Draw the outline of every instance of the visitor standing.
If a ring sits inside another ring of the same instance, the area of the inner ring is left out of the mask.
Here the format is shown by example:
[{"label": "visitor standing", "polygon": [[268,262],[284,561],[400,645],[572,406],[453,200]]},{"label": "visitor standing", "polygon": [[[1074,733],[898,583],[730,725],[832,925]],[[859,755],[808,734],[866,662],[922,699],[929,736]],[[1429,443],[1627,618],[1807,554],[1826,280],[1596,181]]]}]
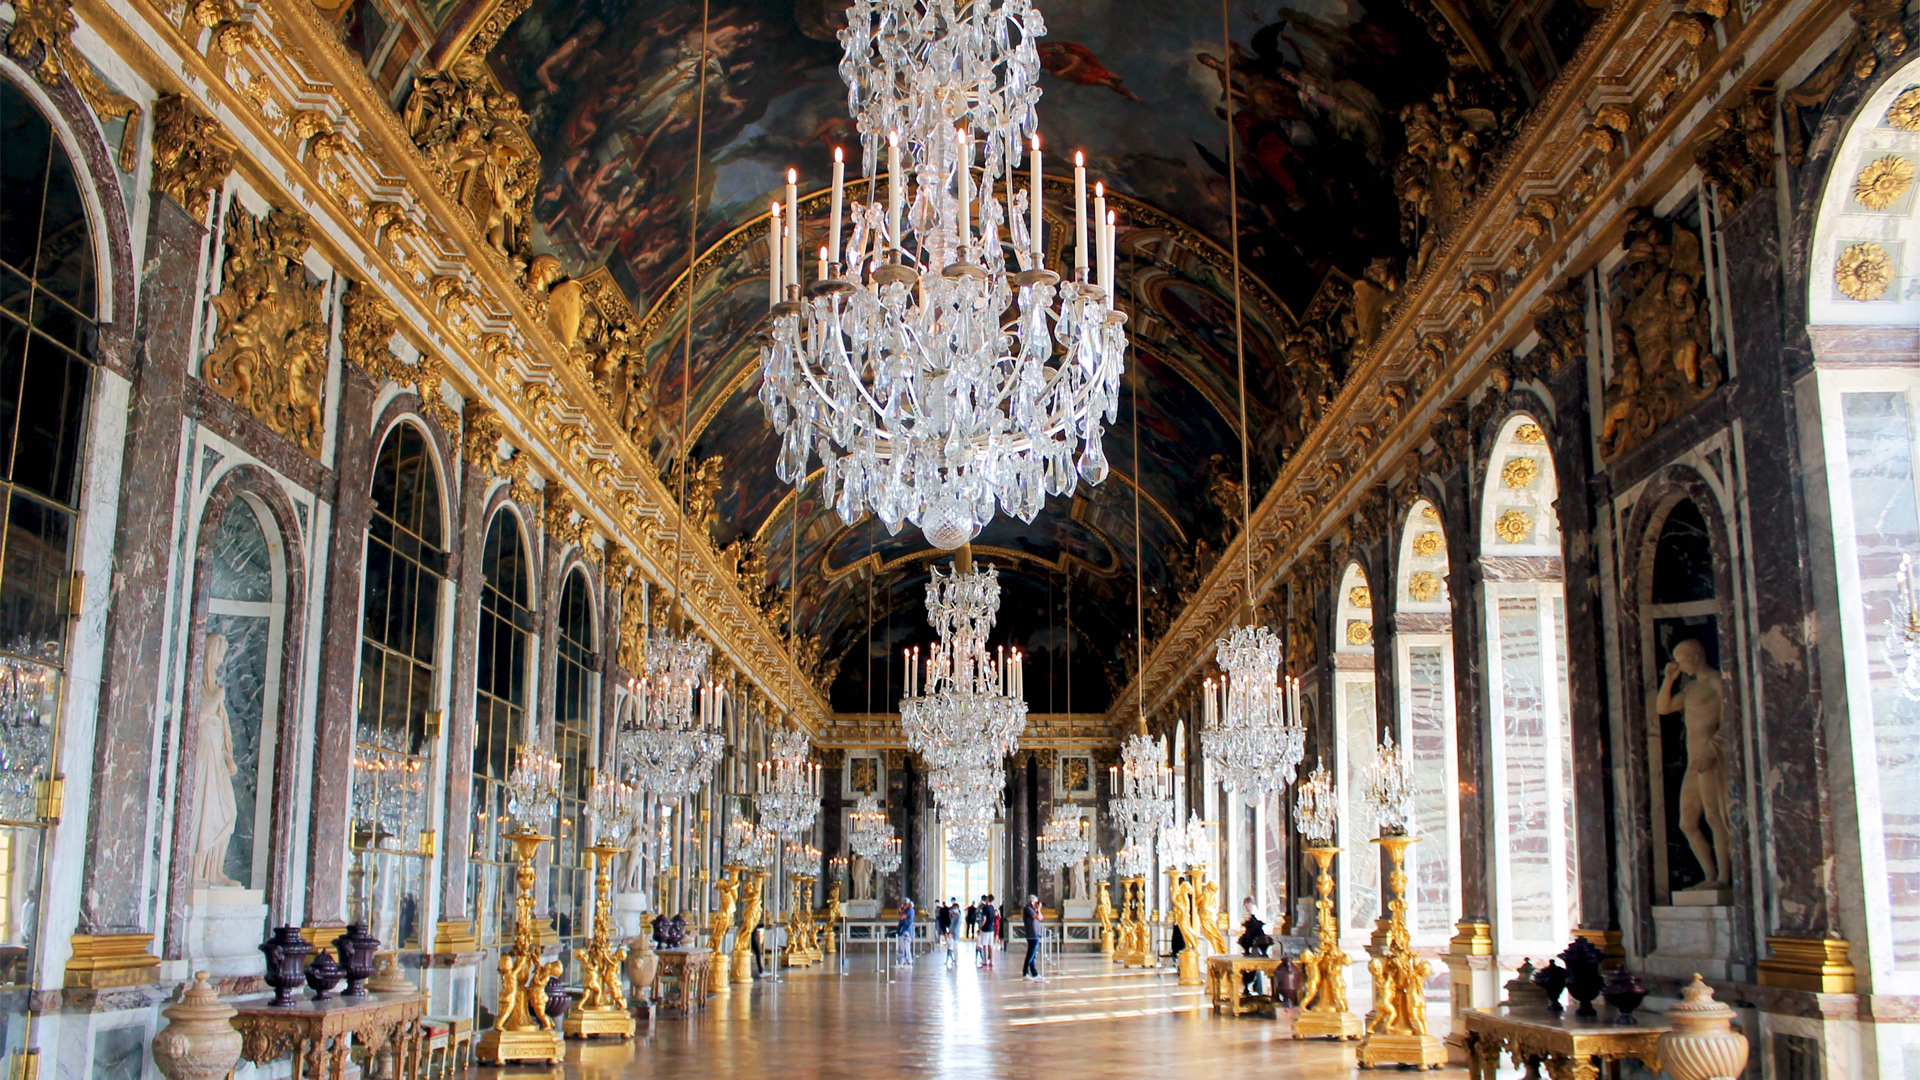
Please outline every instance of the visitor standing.
[{"label": "visitor standing", "polygon": [[1042,926],[1040,906],[1037,896],[1030,894],[1022,912],[1022,928],[1027,940],[1027,950],[1023,972],[1023,979],[1037,979],[1039,975],[1037,960]]},{"label": "visitor standing", "polygon": [[969,939],[976,937],[979,921],[979,900],[968,903],[965,912],[965,933]]},{"label": "visitor standing", "polygon": [[991,894],[982,897],[979,909],[980,926],[977,941],[977,956],[982,967],[991,968],[993,964],[995,925],[995,915]]},{"label": "visitor standing", "polygon": [[897,947],[896,964],[911,965],[913,958],[912,944],[913,940],[915,908],[911,899],[902,898],[899,919],[896,929]]},{"label": "visitor standing", "polygon": [[945,903],[937,903],[936,908],[936,930],[938,943],[943,952],[948,967],[954,967],[954,956],[952,939],[954,915],[952,907]]}]

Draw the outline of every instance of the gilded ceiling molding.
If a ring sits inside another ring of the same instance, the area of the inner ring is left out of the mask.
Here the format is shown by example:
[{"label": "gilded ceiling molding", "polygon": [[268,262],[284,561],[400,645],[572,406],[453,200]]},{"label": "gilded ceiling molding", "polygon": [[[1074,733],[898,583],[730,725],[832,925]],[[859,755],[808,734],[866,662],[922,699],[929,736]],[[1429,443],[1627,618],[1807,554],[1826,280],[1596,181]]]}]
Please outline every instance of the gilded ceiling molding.
[{"label": "gilded ceiling molding", "polygon": [[[1530,307],[1547,289],[1602,257],[1623,226],[1606,227],[1603,218],[1636,190],[1665,190],[1694,165],[1689,145],[1714,128],[1682,129],[1685,119],[1714,94],[1731,106],[1747,92],[1732,73],[1778,70],[1811,44],[1844,10],[1835,0],[1758,4],[1705,17],[1721,22],[1727,41],[1698,44],[1663,29],[1678,7],[1667,0],[1619,0],[1600,17],[1560,77],[1527,114],[1475,198],[1400,295],[1372,348],[1355,353],[1352,370],[1325,415],[1292,454],[1259,505],[1250,534],[1234,537],[1189,604],[1153,648],[1144,672],[1116,696],[1109,718],[1118,733],[1131,718],[1141,681],[1150,714],[1207,662],[1214,638],[1238,611],[1243,544],[1292,553],[1259,564],[1258,596],[1321,546],[1314,542],[1342,529],[1355,498],[1431,434],[1455,462],[1471,451],[1466,398],[1480,384],[1486,356],[1516,343],[1531,330]],[[1460,283],[1483,267],[1499,275],[1499,299],[1477,312]],[[1886,34],[1869,26],[1859,33],[1886,48]],[[1571,321],[1573,313],[1557,304],[1550,316]],[[1405,395],[1384,393],[1394,383],[1405,383]]]},{"label": "gilded ceiling molding", "polygon": [[[57,87],[63,74],[102,121],[126,119],[116,160],[121,170],[130,174],[137,169],[141,110],[133,100],[113,90],[93,70],[72,44],[72,35],[78,24],[72,12],[72,0],[12,0],[15,21],[6,41],[7,52],[24,63],[32,63],[35,76],[44,86]],[[37,50],[40,58],[36,64],[31,61]]]},{"label": "gilded ceiling molding", "polygon": [[[206,195],[226,172],[224,132],[205,115],[216,109],[233,120],[260,160],[246,163],[250,178],[340,226],[313,234],[328,260],[383,292],[401,314],[400,330],[423,344],[422,354],[439,356],[435,389],[450,378],[468,404],[496,402],[515,450],[491,470],[510,479],[517,499],[537,509],[534,457],[545,475],[565,471],[581,479],[596,527],[630,547],[658,578],[677,511],[646,458],[633,444],[533,305],[518,267],[501,254],[501,225],[452,197],[407,128],[306,0],[276,0],[242,11],[208,0],[177,21],[151,0],[79,0],[74,11],[133,56],[156,46],[175,54],[145,66],[183,75],[196,100],[168,99],[156,111],[156,187],[204,216]],[[729,658],[747,668],[770,696],[784,701],[792,680],[784,643],[740,594],[708,545],[689,545],[684,588],[694,621]],[[828,711],[817,691],[798,690],[797,714],[811,726]],[[344,138],[326,140],[324,154],[314,152],[326,126],[299,113],[321,113]],[[430,283],[447,277],[461,284],[435,297]],[[215,22],[205,51],[196,46],[208,18]],[[547,402],[533,402],[535,389],[550,393]]]}]

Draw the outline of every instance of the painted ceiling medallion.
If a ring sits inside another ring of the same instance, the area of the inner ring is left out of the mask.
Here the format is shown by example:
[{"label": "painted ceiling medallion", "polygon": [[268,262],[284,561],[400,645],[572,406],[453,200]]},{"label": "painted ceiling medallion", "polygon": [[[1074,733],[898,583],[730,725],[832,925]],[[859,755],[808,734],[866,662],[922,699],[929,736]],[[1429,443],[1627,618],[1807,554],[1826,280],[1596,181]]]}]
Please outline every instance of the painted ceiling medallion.
[{"label": "painted ceiling medallion", "polygon": [[1417,534],[1414,539],[1412,547],[1415,555],[1422,558],[1430,558],[1439,554],[1443,545],[1443,540],[1441,534],[1435,531],[1428,531]]},{"label": "painted ceiling medallion", "polygon": [[1522,543],[1531,537],[1533,530],[1533,519],[1529,514],[1517,508],[1509,508],[1498,517],[1494,524],[1495,533],[1503,542],[1515,544]]},{"label": "painted ceiling medallion", "polygon": [[1545,440],[1543,429],[1536,423],[1525,423],[1516,428],[1514,434],[1515,441],[1520,444],[1531,445],[1543,444]]},{"label": "painted ceiling medallion", "polygon": [[1408,595],[1414,602],[1428,603],[1438,599],[1441,583],[1438,575],[1432,571],[1422,570],[1411,575],[1408,582]]},{"label": "painted ceiling medallion", "polygon": [[1539,477],[1539,465],[1538,460],[1530,457],[1512,457],[1503,466],[1501,475],[1504,486],[1509,489],[1517,490],[1529,487]]},{"label": "painted ceiling medallion", "polygon": [[1893,273],[1891,260],[1886,250],[1878,243],[1867,241],[1853,244],[1842,252],[1836,265],[1835,276],[1836,285],[1845,296],[1858,301],[1874,301],[1882,298],[1892,281]]},{"label": "painted ceiling medallion", "polygon": [[1885,210],[1899,200],[1911,188],[1915,174],[1915,166],[1908,158],[1890,154],[1873,160],[1863,168],[1856,180],[1854,191],[1856,199],[1870,210]]},{"label": "painted ceiling medallion", "polygon": [[1886,120],[1889,125],[1905,131],[1920,131],[1920,87],[1914,87],[1906,90],[1897,97],[1887,111]]}]

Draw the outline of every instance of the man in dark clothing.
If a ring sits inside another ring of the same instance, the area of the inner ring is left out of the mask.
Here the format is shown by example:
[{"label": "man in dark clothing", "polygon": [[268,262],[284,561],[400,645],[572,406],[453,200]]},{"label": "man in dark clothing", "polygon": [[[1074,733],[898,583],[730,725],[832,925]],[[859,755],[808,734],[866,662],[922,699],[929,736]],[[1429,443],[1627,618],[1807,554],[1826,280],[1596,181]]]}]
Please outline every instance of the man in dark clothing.
[{"label": "man in dark clothing", "polygon": [[989,968],[993,967],[993,956],[996,929],[996,915],[990,894],[982,897],[979,912],[980,923],[978,937],[978,944],[981,966]]},{"label": "man in dark clothing", "polygon": [[965,926],[966,936],[970,938],[976,936],[979,920],[979,907],[977,901],[969,904],[965,910]]},{"label": "man in dark clothing", "polygon": [[1039,976],[1037,961],[1041,929],[1041,912],[1037,896],[1030,894],[1022,912],[1022,929],[1027,938],[1027,950],[1022,978],[1036,980]]}]

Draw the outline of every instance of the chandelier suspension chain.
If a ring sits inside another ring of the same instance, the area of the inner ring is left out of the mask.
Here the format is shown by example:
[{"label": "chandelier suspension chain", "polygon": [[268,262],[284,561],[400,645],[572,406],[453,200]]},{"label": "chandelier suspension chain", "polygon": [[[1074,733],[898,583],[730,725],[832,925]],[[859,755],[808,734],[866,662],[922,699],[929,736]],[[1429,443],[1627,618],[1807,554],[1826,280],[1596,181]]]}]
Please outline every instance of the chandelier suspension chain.
[{"label": "chandelier suspension chain", "polygon": [[1243,524],[1241,536],[1245,578],[1245,619],[1252,626],[1255,600],[1250,519],[1252,479],[1250,471],[1250,435],[1247,416],[1237,185],[1237,153],[1234,127],[1233,56],[1230,29],[1229,0],[1221,0],[1223,36],[1223,82],[1229,189],[1230,243],[1238,396],[1238,411],[1241,447]]},{"label": "chandelier suspension chain", "polygon": [[711,0],[702,0],[702,21],[697,84],[695,137],[689,224],[689,260],[686,278],[687,292],[683,331],[683,389],[680,416],[680,464],[678,490],[679,520],[675,530],[673,598],[679,624],[684,626],[685,613],[681,598],[684,535],[687,527],[686,502],[691,454],[688,438],[691,391],[691,340],[694,308],[695,274],[698,258],[698,239],[704,127],[704,110],[707,81]]}]

